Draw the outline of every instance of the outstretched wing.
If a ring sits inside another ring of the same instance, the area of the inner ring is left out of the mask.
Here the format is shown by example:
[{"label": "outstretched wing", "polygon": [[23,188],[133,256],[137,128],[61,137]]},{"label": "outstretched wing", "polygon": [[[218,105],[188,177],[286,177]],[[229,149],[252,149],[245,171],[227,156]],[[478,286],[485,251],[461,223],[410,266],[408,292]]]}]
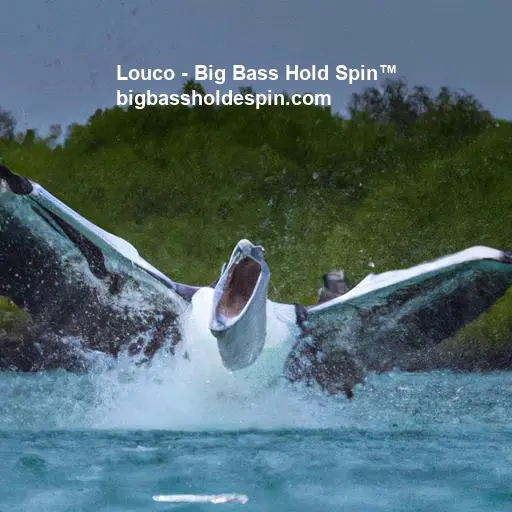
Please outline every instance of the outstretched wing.
[{"label": "outstretched wing", "polygon": [[188,290],[184,293],[184,297],[188,299],[191,291],[198,288],[178,284],[173,281],[141,257],[135,247],[127,241],[112,234],[98,227],[70,208],[38,184],[31,181],[24,177],[16,175],[10,171],[4,166],[0,166],[0,179],[4,180],[12,194],[18,197],[10,200],[18,203],[18,214],[29,222],[29,217],[34,214],[41,218],[72,242],[85,258],[93,274],[100,278],[104,278],[109,273],[107,266],[115,269],[134,266],[139,267],[174,291]]},{"label": "outstretched wing", "polygon": [[[147,354],[162,344],[165,332],[178,340],[179,336],[177,317],[196,289],[175,283],[143,259],[131,244],[95,226],[49,193],[41,186],[11,172],[5,166],[0,166],[0,295],[8,297],[31,314],[39,328],[38,336],[44,337],[46,332],[80,337],[85,347],[116,355],[124,345],[137,353],[144,346]],[[1,354],[0,366],[5,366],[5,354]]]},{"label": "outstretched wing", "polygon": [[452,335],[459,329],[479,316],[503,296],[512,284],[512,254],[487,247],[473,247],[460,252],[404,270],[394,271],[376,275],[371,274],[348,293],[331,301],[308,308],[308,316],[318,336],[328,339],[328,344],[356,349],[370,365],[378,368],[393,361],[398,367],[400,349],[411,350],[438,343]]},{"label": "outstretched wing", "polygon": [[2,198],[3,217],[16,216],[26,225],[35,229],[31,230],[43,234],[43,230],[36,228],[37,221],[34,216],[45,222],[66,240],[72,244],[78,249],[87,262],[92,273],[98,278],[103,279],[115,272],[136,268],[141,269],[189,302],[193,295],[199,288],[175,282],[161,272],[140,256],[136,248],[128,242],[98,227],[70,208],[38,184],[13,173],[4,166],[0,166],[0,183],[2,179],[6,185],[3,190],[9,197]]}]

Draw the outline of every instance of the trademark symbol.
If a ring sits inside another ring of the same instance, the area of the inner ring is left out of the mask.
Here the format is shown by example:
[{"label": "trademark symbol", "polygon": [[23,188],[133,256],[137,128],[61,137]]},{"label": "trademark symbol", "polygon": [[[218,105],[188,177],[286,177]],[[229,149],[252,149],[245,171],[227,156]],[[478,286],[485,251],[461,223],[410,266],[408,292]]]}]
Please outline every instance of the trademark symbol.
[{"label": "trademark symbol", "polygon": [[391,65],[383,64],[385,65],[380,65],[381,71],[382,73],[389,74],[396,74],[396,65]]}]

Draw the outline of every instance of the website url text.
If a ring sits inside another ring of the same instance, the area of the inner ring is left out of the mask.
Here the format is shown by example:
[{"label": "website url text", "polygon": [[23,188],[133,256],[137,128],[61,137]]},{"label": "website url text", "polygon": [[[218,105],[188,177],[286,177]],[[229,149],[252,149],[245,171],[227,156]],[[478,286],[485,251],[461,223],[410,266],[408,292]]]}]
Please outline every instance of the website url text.
[{"label": "website url text", "polygon": [[194,106],[248,105],[258,109],[264,106],[276,105],[307,106],[331,106],[331,95],[324,93],[313,93],[286,95],[282,93],[274,93],[270,90],[266,93],[245,93],[229,91],[223,92],[217,90],[212,93],[203,93],[194,90],[190,93],[157,94],[148,90],[143,93],[135,93],[131,90],[126,94],[117,89],[117,106],[133,106],[138,109],[142,109],[148,106],[160,105],[165,106],[175,106],[179,105]]}]

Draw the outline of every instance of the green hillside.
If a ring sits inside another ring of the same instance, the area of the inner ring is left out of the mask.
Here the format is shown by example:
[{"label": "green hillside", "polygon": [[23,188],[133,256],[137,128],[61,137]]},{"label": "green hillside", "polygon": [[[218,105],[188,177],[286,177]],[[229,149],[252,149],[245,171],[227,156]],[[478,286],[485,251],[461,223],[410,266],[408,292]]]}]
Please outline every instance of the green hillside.
[{"label": "green hillside", "polygon": [[[55,143],[55,136],[43,140],[32,131],[17,133],[6,112],[0,115],[0,157],[13,171],[31,177],[94,222],[135,244],[144,257],[177,281],[202,284],[213,281],[236,240],[243,237],[264,243],[272,274],[271,297],[275,300],[313,302],[323,271],[343,267],[354,284],[366,274],[414,265],[474,245],[487,245],[503,249],[512,249],[512,122],[494,119],[471,95],[443,89],[437,92],[392,81],[353,97],[349,105],[350,119],[346,119],[323,107],[272,106],[256,110],[252,106],[112,108],[96,112],[85,125],[71,125],[62,146]],[[501,322],[511,311],[512,299],[509,293],[497,314]],[[184,87],[202,90],[199,84],[188,83]]]}]

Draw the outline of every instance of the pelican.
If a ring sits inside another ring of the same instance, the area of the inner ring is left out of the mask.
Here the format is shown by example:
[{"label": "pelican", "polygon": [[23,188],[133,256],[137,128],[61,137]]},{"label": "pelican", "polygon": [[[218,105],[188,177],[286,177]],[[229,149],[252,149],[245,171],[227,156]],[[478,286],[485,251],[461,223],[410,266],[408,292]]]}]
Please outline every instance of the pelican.
[{"label": "pelican", "polygon": [[209,303],[209,316],[202,319],[208,336],[215,340],[220,358],[227,371],[240,372],[252,367],[263,357],[275,358],[278,375],[294,382],[316,383],[331,393],[345,392],[349,396],[354,385],[363,381],[366,372],[408,367],[410,363],[489,309],[505,294],[512,283],[512,253],[484,246],[477,246],[406,269],[370,274],[353,288],[338,296],[311,306],[278,303],[267,297],[271,275],[263,247],[244,238],[237,243],[214,285],[194,286],[174,281],[143,258],[133,244],[93,224],[37,183],[0,165],[0,295],[8,298],[31,315],[33,321],[23,334],[5,333],[0,358],[0,369],[30,371],[62,368],[72,371],[88,371],[92,355],[100,353],[116,358],[123,353],[135,358],[139,364],[150,361],[156,352],[165,351],[177,357],[188,358],[180,319],[200,301]]}]

